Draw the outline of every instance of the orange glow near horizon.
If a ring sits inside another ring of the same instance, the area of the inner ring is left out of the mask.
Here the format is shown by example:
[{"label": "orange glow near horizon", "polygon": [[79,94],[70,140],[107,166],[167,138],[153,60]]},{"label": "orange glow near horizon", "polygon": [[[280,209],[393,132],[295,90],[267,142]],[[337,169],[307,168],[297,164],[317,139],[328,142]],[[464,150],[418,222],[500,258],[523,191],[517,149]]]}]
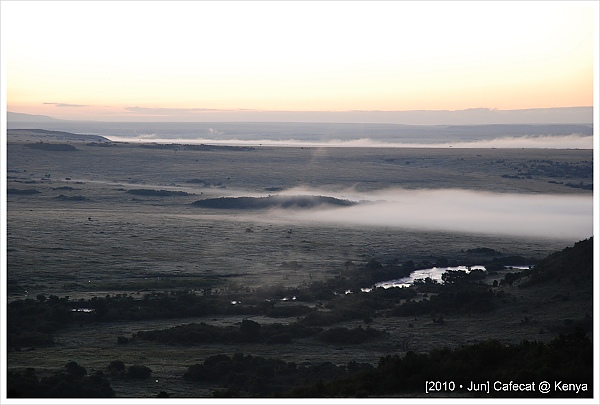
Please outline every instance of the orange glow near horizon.
[{"label": "orange glow near horizon", "polygon": [[594,104],[594,31],[598,7],[591,2],[375,2],[226,2],[138,3],[36,3],[35,9],[17,2],[3,3],[2,40],[6,50],[6,99],[8,111],[48,115],[59,118],[105,120],[135,116],[128,107],[174,109],[202,109],[282,111],[421,110],[457,110],[482,107],[506,110],[515,109],[590,106]]}]

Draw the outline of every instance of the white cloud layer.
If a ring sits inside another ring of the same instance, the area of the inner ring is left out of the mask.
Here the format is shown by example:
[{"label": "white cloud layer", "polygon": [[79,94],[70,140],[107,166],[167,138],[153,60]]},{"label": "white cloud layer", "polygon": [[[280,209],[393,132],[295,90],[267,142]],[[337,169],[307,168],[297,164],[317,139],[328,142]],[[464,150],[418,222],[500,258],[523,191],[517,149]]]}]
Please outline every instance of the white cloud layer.
[{"label": "white cloud layer", "polygon": [[546,136],[502,137],[489,140],[481,140],[462,142],[432,143],[417,143],[387,142],[375,140],[368,138],[345,140],[336,139],[327,141],[309,141],[293,139],[218,139],[198,138],[194,139],[186,138],[163,138],[159,135],[153,134],[144,134],[136,137],[123,137],[107,136],[110,140],[125,142],[145,142],[168,143],[254,146],[305,147],[370,147],[393,148],[496,148],[536,148],[559,149],[593,149],[593,136],[587,136],[575,134],[560,136]]},{"label": "white cloud layer", "polygon": [[[457,189],[437,190],[419,190],[392,189],[367,195],[350,191],[343,193],[334,193],[335,197],[364,202],[352,207],[296,212],[290,217],[303,221],[312,221],[327,224],[340,224],[366,226],[380,226],[402,228],[502,235],[525,236],[578,240],[593,236],[593,196],[587,195],[516,194],[481,192]],[[288,190],[286,194],[302,194],[323,195],[323,191],[311,190]]]}]

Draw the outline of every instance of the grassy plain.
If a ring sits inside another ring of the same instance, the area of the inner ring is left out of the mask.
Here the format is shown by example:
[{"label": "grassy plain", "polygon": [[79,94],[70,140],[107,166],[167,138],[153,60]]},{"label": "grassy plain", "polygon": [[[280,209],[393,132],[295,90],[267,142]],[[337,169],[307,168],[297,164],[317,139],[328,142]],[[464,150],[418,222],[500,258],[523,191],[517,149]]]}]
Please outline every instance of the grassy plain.
[{"label": "grassy plain", "polygon": [[[348,266],[362,266],[373,258],[385,263],[395,260],[434,264],[440,257],[460,261],[477,259],[468,249],[488,247],[505,256],[516,255],[537,259],[577,242],[573,240],[424,231],[383,227],[363,227],[299,222],[284,212],[202,209],[190,204],[198,199],[226,196],[263,196],[298,187],[334,193],[351,189],[366,192],[396,187],[407,189],[442,189],[451,188],[512,193],[591,194],[583,187],[566,186],[591,184],[592,151],[586,150],[277,148],[273,147],[194,149],[181,145],[172,146],[70,142],[77,151],[48,150],[27,147],[31,142],[24,137],[8,137],[7,276],[8,301],[52,295],[84,299],[112,294],[129,294],[136,299],[151,291],[193,290],[224,294],[247,293],[259,288],[300,287],[315,281],[332,279]],[[209,397],[216,386],[182,381],[186,367],[215,354],[237,352],[298,362],[346,364],[352,360],[376,364],[381,356],[411,351],[424,352],[443,346],[455,347],[492,338],[515,343],[524,339],[549,341],[564,324],[592,313],[592,289],[552,284],[524,292],[517,285],[501,287],[508,293],[507,303],[491,313],[448,315],[441,326],[429,316],[407,317],[374,317],[369,326],[389,333],[383,338],[356,345],[330,345],[310,337],[285,345],[245,344],[239,347],[223,344],[182,347],[138,340],[118,346],[116,336],[129,336],[143,330],[163,329],[192,322],[204,322],[217,325],[237,325],[249,316],[236,315],[195,318],[127,321],[73,325],[56,333],[54,346],[8,352],[8,368],[18,370],[31,366],[43,372],[62,367],[70,359],[90,370],[103,370],[113,360],[146,365],[154,371],[149,381],[113,380],[111,384],[118,396],[147,397],[164,390],[177,397]],[[132,189],[168,190],[189,193],[160,196],[129,194]],[[256,323],[293,322],[296,318],[251,317]],[[335,325],[350,328],[364,325],[364,320],[351,320]],[[569,300],[551,298],[568,292]],[[13,190],[34,190],[38,193],[24,194]]]}]

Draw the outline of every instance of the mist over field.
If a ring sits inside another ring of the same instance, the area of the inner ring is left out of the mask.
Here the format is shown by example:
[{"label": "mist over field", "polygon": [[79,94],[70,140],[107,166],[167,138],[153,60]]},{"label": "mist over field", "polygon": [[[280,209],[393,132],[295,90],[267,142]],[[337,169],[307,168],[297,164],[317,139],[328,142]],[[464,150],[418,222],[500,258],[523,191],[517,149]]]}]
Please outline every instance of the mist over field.
[{"label": "mist over field", "polygon": [[[578,195],[520,194],[482,192],[458,189],[436,190],[417,190],[389,189],[366,194],[349,191],[345,193],[334,193],[335,197],[361,202],[357,205],[349,207],[306,211],[292,214],[294,218],[304,221],[315,221],[324,223],[369,226],[379,226],[425,230],[454,231],[458,232],[567,239],[581,239],[593,235],[593,196]],[[324,194],[316,190],[290,190],[285,193],[289,195],[304,193],[315,195]]]},{"label": "mist over field", "polygon": [[517,136],[495,138],[487,140],[479,140],[430,143],[404,142],[400,141],[396,142],[385,141],[369,138],[347,140],[341,139],[334,139],[325,141],[290,139],[247,139],[199,138],[195,139],[183,138],[165,138],[155,134],[150,134],[137,137],[112,137],[112,141],[129,142],[179,143],[251,146],[310,147],[362,147],[385,148],[446,148],[450,147],[463,148],[536,148],[559,149],[593,149],[593,136],[576,134],[560,136],[540,135],[516,137]]}]

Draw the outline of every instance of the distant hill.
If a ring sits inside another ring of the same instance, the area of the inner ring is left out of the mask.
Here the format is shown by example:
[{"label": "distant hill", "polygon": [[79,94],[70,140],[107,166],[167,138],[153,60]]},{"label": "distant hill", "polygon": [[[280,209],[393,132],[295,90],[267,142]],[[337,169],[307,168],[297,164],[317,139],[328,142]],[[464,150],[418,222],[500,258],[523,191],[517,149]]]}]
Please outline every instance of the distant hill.
[{"label": "distant hill", "polygon": [[[501,124],[524,125],[531,124],[546,125],[561,124],[592,125],[594,120],[593,106],[541,108],[510,110],[502,110],[486,108],[474,108],[459,110],[416,110],[394,111],[359,110],[347,111],[293,111],[221,110],[213,112],[204,112],[200,115],[178,114],[177,109],[159,108],[137,108],[130,110],[140,114],[137,118],[140,122],[157,122],[166,123],[185,122],[256,123],[270,123],[341,124],[387,124],[425,126],[488,125]],[[60,124],[71,124],[93,121],[61,120],[47,116],[8,112],[7,117],[9,128],[11,123],[42,122]]]},{"label": "distant hill", "polygon": [[453,125],[445,127],[444,132],[450,135],[461,135],[465,136],[484,133],[489,136],[524,136],[536,134],[551,135],[564,135],[577,134],[589,136],[593,135],[593,125],[563,124],[491,124],[487,125]]},{"label": "distant hill", "polygon": [[39,140],[58,140],[69,141],[92,142],[106,142],[111,143],[110,139],[97,135],[91,135],[77,134],[60,131],[52,131],[41,129],[7,129],[7,140],[21,140],[25,138]]},{"label": "distant hill", "polygon": [[58,119],[43,115],[34,115],[22,113],[11,112],[7,112],[7,120],[9,127],[11,122],[58,122],[63,120]]}]

